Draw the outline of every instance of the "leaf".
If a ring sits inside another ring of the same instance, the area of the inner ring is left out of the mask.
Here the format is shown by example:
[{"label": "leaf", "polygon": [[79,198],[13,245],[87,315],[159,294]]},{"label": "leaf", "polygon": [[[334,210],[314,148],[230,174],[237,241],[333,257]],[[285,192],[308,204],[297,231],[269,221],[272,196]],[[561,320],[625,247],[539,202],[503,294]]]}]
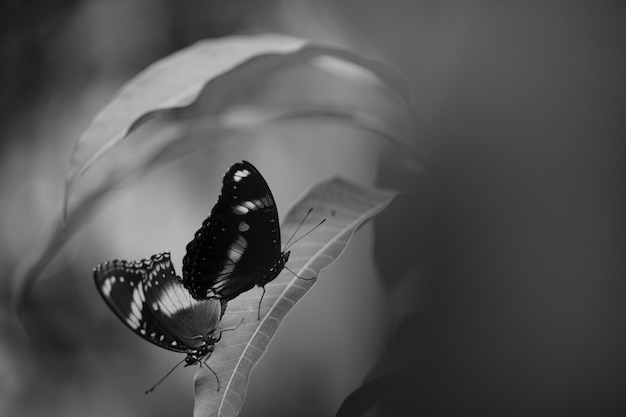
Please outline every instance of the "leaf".
[{"label": "leaf", "polygon": [[75,181],[106,152],[127,136],[131,127],[138,118],[151,111],[164,107],[179,106],[191,103],[201,91],[206,82],[255,55],[272,51],[285,52],[299,48],[304,44],[303,40],[291,37],[278,35],[236,36],[212,40],[204,40],[154,63],[122,87],[115,99],[100,112],[78,141],[71,162],[66,181],[64,212],[66,212],[70,192]]},{"label": "leaf", "polygon": [[432,247],[432,238],[435,234],[434,228],[434,211],[433,202],[439,200],[433,193],[437,192],[431,187],[432,179],[423,172],[411,171],[399,165],[397,157],[389,153],[381,158],[378,166],[376,183],[383,187],[392,187],[405,192],[393,201],[383,214],[377,218],[374,228],[374,259],[378,274],[379,281],[387,290],[392,291],[401,284],[411,270],[415,270]]},{"label": "leaf", "polygon": [[[404,82],[386,65],[337,48],[317,45],[306,45],[304,40],[279,35],[242,36],[203,41],[160,60],[141,73],[123,87],[118,95],[95,119],[77,143],[67,176],[63,210],[63,216],[65,220],[70,196],[75,183],[89,168],[116,145],[142,126],[159,117],[172,115],[184,119],[212,116],[226,113],[235,104],[241,105],[240,98],[266,77],[291,67],[313,63],[333,73],[333,66],[324,61],[319,62],[318,58],[325,57],[343,61],[374,75],[389,88],[411,112],[411,103]],[[388,135],[394,141],[401,144],[400,135]],[[414,155],[412,148],[404,144],[408,153]],[[318,117],[324,116],[324,112],[319,112]],[[352,117],[357,121],[363,117]]]},{"label": "leaf", "polygon": [[302,221],[310,208],[314,209],[300,229],[307,232],[323,219],[327,220],[305,238],[292,246],[290,259],[287,266],[299,275],[310,279],[296,278],[286,269],[273,281],[266,286],[266,293],[263,299],[261,321],[256,320],[260,291],[250,291],[231,301],[222,320],[224,328],[234,327],[244,318],[243,323],[235,330],[224,334],[208,364],[219,374],[221,389],[217,392],[217,381],[211,372],[202,368],[196,373],[195,382],[196,399],[194,417],[218,416],[223,417],[236,417],[242,408],[251,371],[262,356],[284,317],[314,284],[320,271],[331,264],[341,253],[354,233],[364,222],[384,209],[395,196],[395,192],[361,187],[341,179],[331,179],[312,188],[292,206],[281,226],[283,239],[288,239]]},{"label": "leaf", "polygon": [[424,318],[417,313],[412,313],[407,316],[400,325],[393,341],[389,352],[382,356],[376,365],[372,368],[359,387],[345,398],[334,417],[361,417],[375,405],[393,393],[407,387],[412,379],[419,373],[418,360],[424,352],[423,342],[425,330]]}]

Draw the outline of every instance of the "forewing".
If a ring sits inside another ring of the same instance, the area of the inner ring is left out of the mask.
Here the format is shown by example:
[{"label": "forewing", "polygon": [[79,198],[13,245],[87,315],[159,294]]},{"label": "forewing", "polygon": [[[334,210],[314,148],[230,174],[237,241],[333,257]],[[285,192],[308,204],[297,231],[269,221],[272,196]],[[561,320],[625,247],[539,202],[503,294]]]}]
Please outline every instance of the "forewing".
[{"label": "forewing", "polygon": [[118,260],[104,263],[95,268],[94,273],[97,288],[108,305],[123,322],[137,334],[146,340],[168,350],[187,353],[192,352],[202,343],[203,336],[209,328],[213,330],[219,322],[221,305],[219,300],[211,299],[200,302],[192,299],[176,275],[168,252],[137,262]]},{"label": "forewing", "polygon": [[250,163],[243,161],[232,166],[224,176],[221,194],[210,214],[187,247],[187,253],[183,261],[183,283],[196,298],[204,298],[216,295],[230,300],[253,287],[268,268],[275,264],[280,254],[280,233],[277,208],[269,187],[259,171]]}]

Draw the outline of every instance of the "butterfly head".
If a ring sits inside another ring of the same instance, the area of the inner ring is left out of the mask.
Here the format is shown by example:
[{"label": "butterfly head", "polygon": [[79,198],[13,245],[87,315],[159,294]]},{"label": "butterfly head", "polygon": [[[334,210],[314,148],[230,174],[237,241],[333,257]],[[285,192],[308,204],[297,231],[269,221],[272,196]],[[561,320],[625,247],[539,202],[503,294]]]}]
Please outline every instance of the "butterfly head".
[{"label": "butterfly head", "polygon": [[198,364],[213,353],[215,349],[215,345],[209,342],[203,345],[195,351],[188,354],[185,359],[185,367],[193,365]]}]

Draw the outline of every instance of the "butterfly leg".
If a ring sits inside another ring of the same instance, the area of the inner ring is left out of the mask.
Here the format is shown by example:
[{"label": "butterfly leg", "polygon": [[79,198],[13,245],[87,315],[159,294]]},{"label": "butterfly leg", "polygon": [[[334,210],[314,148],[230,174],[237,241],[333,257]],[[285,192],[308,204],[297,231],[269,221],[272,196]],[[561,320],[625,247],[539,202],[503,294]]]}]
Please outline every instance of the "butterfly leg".
[{"label": "butterfly leg", "polygon": [[219,378],[217,374],[207,363],[207,362],[210,357],[207,357],[204,361],[200,362],[200,366],[204,365],[206,368],[212,372],[216,379],[218,387],[217,386],[217,391],[219,391],[221,387]]},{"label": "butterfly leg", "polygon": [[258,309],[258,320],[260,320],[260,312],[262,301],[266,291],[265,288],[265,286],[263,286],[261,287],[263,291],[259,302]]},{"label": "butterfly leg", "polygon": [[306,278],[295,273],[295,272],[285,265],[284,268],[288,270],[290,272],[297,278],[307,281],[314,280],[318,278],[318,274],[316,274],[312,277],[308,278]]},{"label": "butterfly leg", "polygon": [[183,364],[186,360],[184,359],[177,364],[165,375],[158,381],[149,389],[145,391],[145,393],[146,395],[153,391],[154,391],[154,389],[170,375],[179,365]]},{"label": "butterfly leg", "polygon": [[225,329],[221,330],[218,336],[214,339],[214,343],[216,343],[220,341],[222,336],[222,333],[228,331],[232,331],[236,330],[243,322],[244,320],[243,316],[239,324],[233,328]]}]

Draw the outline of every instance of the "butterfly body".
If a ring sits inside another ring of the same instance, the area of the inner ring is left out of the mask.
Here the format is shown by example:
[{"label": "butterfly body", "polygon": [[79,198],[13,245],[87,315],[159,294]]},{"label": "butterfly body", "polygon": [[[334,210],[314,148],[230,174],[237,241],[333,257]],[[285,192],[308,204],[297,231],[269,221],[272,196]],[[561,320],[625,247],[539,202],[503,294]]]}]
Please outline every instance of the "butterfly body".
[{"label": "butterfly body", "polygon": [[142,338],[162,348],[187,354],[185,360],[186,366],[198,363],[208,358],[215,348],[219,335],[216,330],[226,307],[224,300],[213,298],[198,300],[193,298],[175,273],[169,253],[162,253],[145,260],[134,262],[118,260],[103,263],[94,269],[94,276],[98,290],[109,306],[126,325]]},{"label": "butterfly body", "polygon": [[224,174],[222,190],[217,202],[210,214],[187,247],[187,252],[183,262],[183,283],[195,298],[217,297],[229,301],[256,286],[263,287],[279,275],[289,258],[289,252],[282,252],[277,208],[272,194],[267,183],[256,168],[248,162],[243,161],[234,165]]}]

